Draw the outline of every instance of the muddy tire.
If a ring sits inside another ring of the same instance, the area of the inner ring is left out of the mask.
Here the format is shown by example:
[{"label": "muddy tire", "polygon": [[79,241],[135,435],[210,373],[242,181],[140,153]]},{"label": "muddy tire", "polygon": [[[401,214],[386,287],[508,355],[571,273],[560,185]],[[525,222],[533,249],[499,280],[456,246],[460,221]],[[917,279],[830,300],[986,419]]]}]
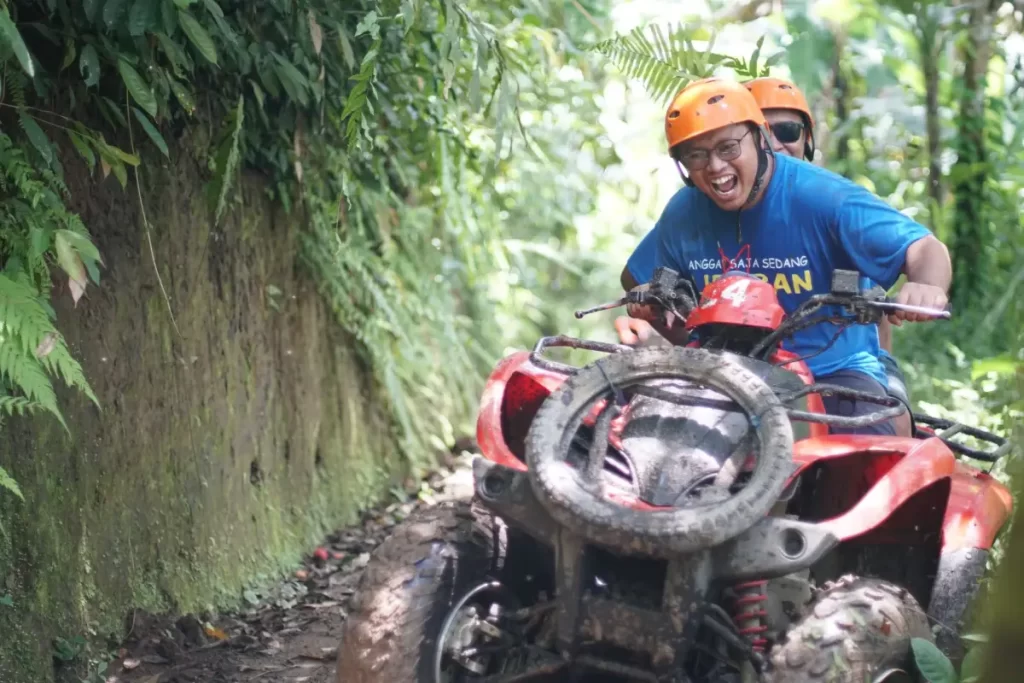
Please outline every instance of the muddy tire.
[{"label": "muddy tire", "polygon": [[[649,348],[608,356],[580,369],[547,398],[536,414],[526,439],[526,455],[532,487],[542,504],[556,521],[587,539],[627,552],[637,552],[664,556],[667,552],[684,553],[714,547],[739,535],[767,515],[786,485],[791,469],[793,434],[787,411],[769,385],[749,369],[725,356],[699,348]],[[723,502],[692,508],[650,511],[629,509],[604,498],[562,459],[583,416],[611,386],[627,386],[643,379],[680,377],[713,387],[737,403],[749,415],[753,415],[760,452],[755,471],[743,490]]]},{"label": "muddy tire", "polygon": [[927,617],[917,602],[909,592],[895,585],[881,580],[850,575],[825,585],[818,593],[804,616],[789,629],[783,641],[772,649],[770,656],[771,667],[764,683],[866,683],[885,670],[895,667],[911,672],[912,661],[911,638],[918,637],[932,640]]},{"label": "muddy tire", "polygon": [[434,683],[435,649],[444,619],[456,601],[477,584],[497,575],[499,559],[504,557],[504,536],[491,513],[467,501],[457,501],[418,511],[397,527],[391,536],[374,551],[352,601],[337,658],[337,683]]}]

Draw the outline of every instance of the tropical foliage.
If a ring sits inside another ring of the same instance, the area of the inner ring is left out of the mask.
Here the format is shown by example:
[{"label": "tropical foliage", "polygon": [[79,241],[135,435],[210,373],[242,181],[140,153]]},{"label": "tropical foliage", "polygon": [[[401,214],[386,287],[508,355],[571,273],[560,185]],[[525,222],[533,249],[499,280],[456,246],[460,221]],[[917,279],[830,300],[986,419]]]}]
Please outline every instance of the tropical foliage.
[{"label": "tropical foliage", "polygon": [[[48,297],[67,291],[77,304],[89,281],[98,283],[102,258],[78,217],[70,211],[63,176],[71,154],[77,154],[99,182],[112,174],[126,191],[124,201],[145,201],[137,178],[148,160],[188,153],[178,141],[191,130],[219,120],[211,149],[197,152],[210,170],[207,196],[211,220],[220,222],[233,205],[240,168],[259,169],[271,196],[293,211],[301,204],[306,220],[301,257],[344,328],[350,332],[391,403],[399,436],[412,460],[452,437],[451,420],[471,415],[482,373],[515,333],[493,322],[518,264],[525,279],[581,276],[587,267],[534,269],[529,256],[557,252],[534,238],[544,232],[568,234],[574,215],[590,212],[599,168],[615,158],[597,145],[595,73],[575,42],[589,38],[603,7],[597,2],[564,12],[536,1],[516,8],[500,3],[409,0],[353,6],[317,1],[250,3],[207,0],[94,0],[81,3],[25,0],[0,4],[1,112],[19,124],[0,140],[5,221],[0,237],[0,308],[5,342],[0,346],[0,407],[8,414],[40,407],[61,418],[49,377],[58,375],[96,400],[54,325]],[[588,148],[596,161],[589,171],[570,176],[557,169]],[[51,292],[53,269],[63,270],[65,279]],[[174,308],[165,295],[168,317],[174,325]],[[151,253],[158,277],[160,254]]]}]

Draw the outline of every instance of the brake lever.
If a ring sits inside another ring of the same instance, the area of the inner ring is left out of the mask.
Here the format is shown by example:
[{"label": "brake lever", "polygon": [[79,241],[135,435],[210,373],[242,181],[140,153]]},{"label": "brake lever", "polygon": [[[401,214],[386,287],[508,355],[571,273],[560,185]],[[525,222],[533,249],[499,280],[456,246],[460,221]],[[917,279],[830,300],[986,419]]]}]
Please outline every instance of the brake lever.
[{"label": "brake lever", "polygon": [[674,304],[669,303],[656,293],[645,290],[639,291],[630,291],[623,297],[613,302],[599,305],[588,309],[578,310],[574,312],[574,318],[580,319],[586,316],[597,312],[614,309],[631,303],[643,305],[656,305],[678,316],[679,315],[675,308]]}]

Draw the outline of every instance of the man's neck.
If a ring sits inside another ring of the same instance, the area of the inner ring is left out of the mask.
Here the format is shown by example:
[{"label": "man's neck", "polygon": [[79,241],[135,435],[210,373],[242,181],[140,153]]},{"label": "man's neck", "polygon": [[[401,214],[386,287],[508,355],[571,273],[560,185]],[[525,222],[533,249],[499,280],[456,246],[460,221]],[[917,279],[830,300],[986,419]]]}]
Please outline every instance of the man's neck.
[{"label": "man's neck", "polygon": [[764,173],[763,179],[757,193],[754,197],[752,201],[749,202],[742,208],[747,209],[752,208],[760,202],[765,194],[773,177],[776,166],[776,154],[768,155],[767,162],[767,167]]}]

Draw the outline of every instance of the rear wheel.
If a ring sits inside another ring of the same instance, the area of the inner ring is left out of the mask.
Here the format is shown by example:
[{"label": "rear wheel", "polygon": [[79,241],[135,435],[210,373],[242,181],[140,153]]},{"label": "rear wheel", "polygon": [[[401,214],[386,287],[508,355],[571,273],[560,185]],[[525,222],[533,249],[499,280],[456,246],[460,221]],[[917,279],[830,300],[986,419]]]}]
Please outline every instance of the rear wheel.
[{"label": "rear wheel", "polygon": [[468,502],[460,501],[422,510],[407,518],[373,554],[361,580],[344,629],[337,662],[337,683],[378,683],[386,681],[420,683],[472,680],[472,669],[488,668],[482,660],[453,661],[446,648],[446,640],[474,637],[474,619],[481,611],[477,603],[491,605],[502,591],[498,579],[504,554],[504,533],[490,512]]},{"label": "rear wheel", "polygon": [[773,648],[770,655],[771,669],[765,678],[765,683],[866,683],[886,677],[884,673],[898,670],[913,671],[911,639],[917,637],[932,640],[927,618],[920,606],[909,592],[893,584],[877,579],[849,575],[827,584],[820,590],[804,616],[789,629],[783,641]]}]

